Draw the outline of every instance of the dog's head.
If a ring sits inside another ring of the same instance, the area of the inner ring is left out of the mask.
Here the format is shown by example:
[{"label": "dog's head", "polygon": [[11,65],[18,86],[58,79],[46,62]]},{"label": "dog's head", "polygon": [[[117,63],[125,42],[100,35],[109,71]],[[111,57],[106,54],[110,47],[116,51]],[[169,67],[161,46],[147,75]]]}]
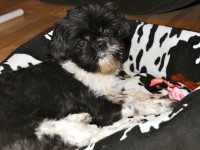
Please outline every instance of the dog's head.
[{"label": "dog's head", "polygon": [[69,11],[66,17],[59,21],[55,26],[52,40],[50,44],[50,51],[52,55],[55,59],[64,60],[69,60],[73,62],[78,66],[83,69],[89,72],[97,72],[105,74],[113,73],[114,72],[121,67],[122,59],[122,53],[124,49],[123,39],[127,37],[129,33],[129,25],[126,21],[124,16],[118,9],[114,3],[108,3],[104,4],[90,4],[79,6]]}]

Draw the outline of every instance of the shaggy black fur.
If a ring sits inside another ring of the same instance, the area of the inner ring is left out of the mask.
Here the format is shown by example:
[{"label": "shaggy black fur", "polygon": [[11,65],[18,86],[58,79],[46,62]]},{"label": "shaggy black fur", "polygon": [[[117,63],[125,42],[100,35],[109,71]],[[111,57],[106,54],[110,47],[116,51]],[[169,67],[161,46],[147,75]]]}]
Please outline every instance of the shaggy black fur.
[{"label": "shaggy black fur", "polygon": [[70,149],[74,147],[64,145],[58,137],[50,138],[46,135],[42,140],[38,140],[35,134],[35,130],[38,126],[45,118],[52,119],[57,119],[62,118],[71,113],[89,112],[92,117],[92,122],[100,126],[111,124],[121,118],[121,105],[115,104],[107,100],[105,96],[95,96],[90,89],[81,82],[75,79],[74,75],[64,70],[58,62],[61,60],[63,61],[70,60],[77,64],[79,67],[91,72],[99,72],[99,66],[98,61],[102,56],[98,54],[107,51],[107,48],[104,42],[99,44],[97,40],[100,37],[109,39],[111,45],[116,45],[120,48],[115,51],[117,52],[112,52],[113,59],[117,62],[121,63],[122,61],[121,51],[123,51],[123,39],[127,36],[129,27],[128,26],[123,15],[119,13],[117,8],[111,3],[103,5],[98,5],[94,4],[84,5],[70,11],[67,17],[57,23],[54,33],[52,41],[50,45],[51,53],[55,60],[44,62],[38,65],[12,72],[7,73],[0,75],[0,149],[7,150],[15,149],[16,150],[27,149],[31,150],[48,149]]},{"label": "shaggy black fur", "polygon": [[[124,55],[127,55],[127,50],[124,44],[128,42],[127,38],[129,33],[130,27],[127,21],[124,16],[115,5],[114,3],[107,3],[104,5],[91,4],[87,5],[82,5],[74,9],[68,11],[68,15],[63,19],[58,22],[54,31],[54,35],[50,46],[53,57],[57,59],[63,59],[65,60],[70,59],[84,69],[91,72],[97,72],[99,68],[98,63],[99,57],[96,55],[101,51],[105,51],[100,47],[96,47],[96,43],[99,38],[101,38],[105,41],[108,40],[112,46],[117,44],[123,48],[118,50],[122,52],[123,56],[119,53],[113,53],[114,57],[122,62],[125,57]],[[81,45],[85,43],[85,45]]]},{"label": "shaggy black fur", "polygon": [[17,141],[22,139],[26,140],[30,138],[34,138],[35,127],[38,127],[38,123],[47,118],[60,118],[64,117],[70,113],[89,112],[93,117],[93,122],[102,125],[110,124],[120,118],[120,114],[121,106],[112,103],[108,101],[103,97],[96,97],[93,93],[89,91],[89,88],[85,86],[80,82],[74,79],[72,74],[68,73],[57,63],[53,61],[45,62],[38,65],[30,67],[26,69],[20,69],[19,71],[2,74],[0,78],[0,121],[1,119],[0,128],[1,133],[0,136],[0,147],[9,142],[12,144]]}]

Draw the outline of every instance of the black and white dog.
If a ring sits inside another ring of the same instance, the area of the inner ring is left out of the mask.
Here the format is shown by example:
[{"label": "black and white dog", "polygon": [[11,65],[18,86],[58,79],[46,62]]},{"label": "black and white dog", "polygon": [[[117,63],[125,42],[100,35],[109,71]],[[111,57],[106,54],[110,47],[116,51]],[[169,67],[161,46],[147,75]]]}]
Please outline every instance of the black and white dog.
[{"label": "black and white dog", "polygon": [[[60,148],[65,149],[69,148],[66,143],[61,141],[59,136],[50,136],[44,131],[40,131],[40,126],[45,119],[50,119],[57,120],[65,117],[71,114],[83,113],[83,117],[71,118],[69,120],[77,120],[101,126],[109,125],[116,121],[120,120],[121,118],[140,114],[163,112],[170,109],[170,102],[162,101],[154,105],[151,100],[148,104],[151,109],[145,109],[149,106],[143,107],[141,103],[127,104],[118,104],[119,100],[124,99],[129,95],[139,99],[147,97],[146,99],[151,97],[148,95],[141,94],[132,90],[131,94],[121,85],[121,80],[116,77],[116,73],[121,69],[123,58],[123,53],[125,50],[124,39],[129,35],[129,26],[124,16],[113,3],[108,3],[104,4],[93,4],[83,5],[69,11],[67,16],[61,20],[56,25],[50,45],[50,50],[53,60],[47,61],[31,67],[12,72],[6,73],[0,75],[0,149],[6,150],[15,149],[15,150],[22,149],[36,150],[43,149],[53,149]],[[91,118],[84,114],[85,113],[90,114]]]}]

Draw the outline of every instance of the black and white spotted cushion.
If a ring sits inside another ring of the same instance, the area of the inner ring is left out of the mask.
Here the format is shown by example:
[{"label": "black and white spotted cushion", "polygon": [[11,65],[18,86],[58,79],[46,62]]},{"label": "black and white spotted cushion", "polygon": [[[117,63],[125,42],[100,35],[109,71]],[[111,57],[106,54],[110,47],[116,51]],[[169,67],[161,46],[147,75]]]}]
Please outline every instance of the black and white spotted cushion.
[{"label": "black and white spotted cushion", "polygon": [[[171,74],[178,73],[183,73],[190,79],[196,81],[200,81],[200,33],[196,32],[163,26],[150,24],[138,21],[129,21],[131,28],[131,33],[130,37],[131,41],[131,47],[127,59],[124,64],[124,69],[129,75],[134,76],[135,84],[135,88],[143,89],[144,92],[163,92],[159,90],[149,86],[151,79],[158,77],[162,77],[168,80]],[[118,132],[98,142],[81,149],[90,150],[120,150],[124,149],[129,150],[146,150],[144,149],[157,150],[163,149],[170,150],[187,150],[191,149],[194,150],[200,148],[200,120],[198,116],[200,112],[200,89],[193,92],[187,95],[190,92],[184,85],[182,90],[187,96],[178,104],[172,112],[167,113],[154,116],[145,116],[145,121],[140,123],[137,125],[123,131]],[[52,35],[53,27],[43,32],[18,48],[6,59],[0,64],[0,74],[12,70],[16,70],[22,67],[26,67],[37,64],[49,58],[48,55],[47,46]]]},{"label": "black and white spotted cushion", "polygon": [[140,21],[136,21],[131,25],[134,25],[134,32],[132,38],[131,50],[130,51],[129,58],[124,64],[124,69],[130,73],[149,73],[157,77],[164,77],[168,79],[173,74],[177,73],[181,73],[185,74],[189,78],[196,81],[200,81],[200,33],[174,28],[158,25],[148,24]]}]

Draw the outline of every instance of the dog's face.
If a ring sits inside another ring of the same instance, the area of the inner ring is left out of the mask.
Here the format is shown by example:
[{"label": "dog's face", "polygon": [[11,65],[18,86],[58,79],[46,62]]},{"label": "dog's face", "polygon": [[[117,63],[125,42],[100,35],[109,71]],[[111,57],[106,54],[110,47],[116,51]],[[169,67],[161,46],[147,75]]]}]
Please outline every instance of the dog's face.
[{"label": "dog's face", "polygon": [[114,72],[121,67],[122,59],[122,53],[124,49],[123,39],[127,37],[129,32],[129,26],[123,14],[121,14],[116,6],[112,3],[107,3],[103,5],[91,4],[83,5],[69,11],[67,16],[56,24],[52,40],[50,44],[50,49],[52,56],[56,59],[60,59],[65,61],[69,60],[73,62],[83,69],[89,72],[98,72],[104,74],[109,74]]}]

